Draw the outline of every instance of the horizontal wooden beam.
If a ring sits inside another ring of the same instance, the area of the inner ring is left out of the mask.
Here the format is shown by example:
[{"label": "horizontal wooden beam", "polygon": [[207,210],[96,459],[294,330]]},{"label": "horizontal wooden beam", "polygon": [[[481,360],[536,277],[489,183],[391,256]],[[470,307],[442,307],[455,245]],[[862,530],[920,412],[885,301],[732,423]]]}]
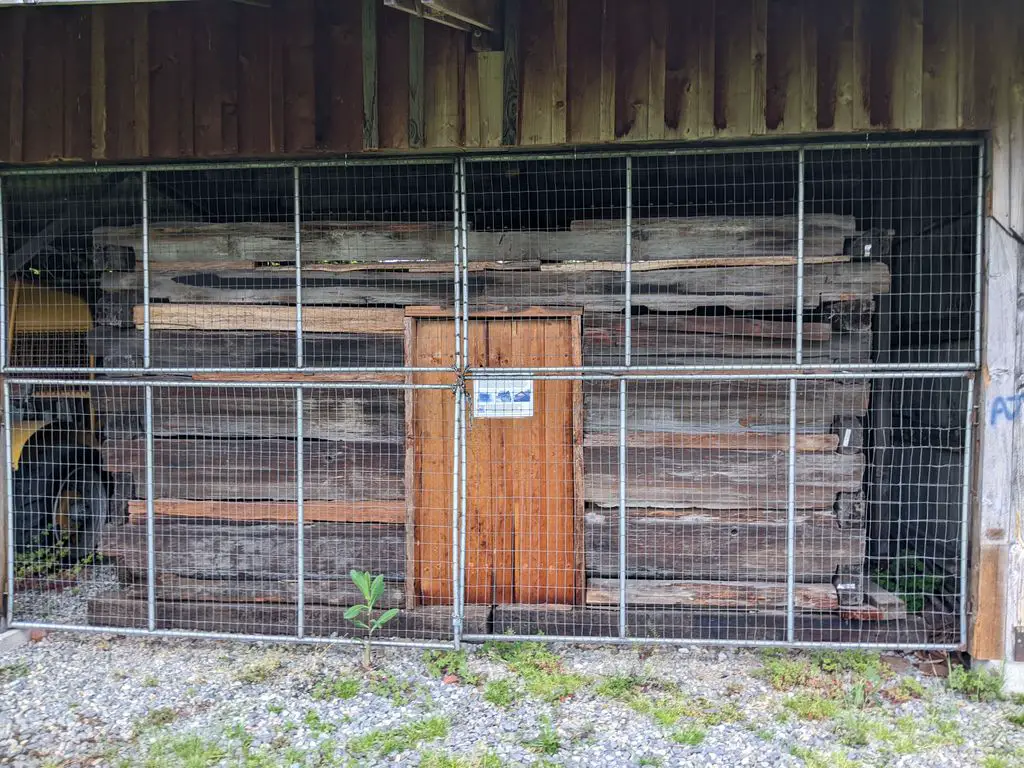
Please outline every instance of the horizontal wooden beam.
[{"label": "horizontal wooden beam", "polygon": [[[755,609],[784,609],[787,604],[787,587],[785,583],[666,580],[642,580],[628,579],[626,585],[626,601],[632,605],[650,605]],[[800,610],[833,611],[839,608],[836,590],[831,584],[797,584],[794,591],[795,607]],[[592,578],[587,580],[586,605],[617,605],[619,601],[619,579]]]},{"label": "horizontal wooden beam", "polygon": [[[673,432],[635,431],[627,432],[627,446],[639,448],[694,448],[720,450],[765,451],[787,451],[789,446],[789,436],[785,434],[748,433],[730,434],[702,434]],[[834,452],[839,446],[839,436],[832,434],[797,435],[795,448],[799,452]],[[618,445],[619,433],[611,431],[586,432],[583,444],[588,447],[606,447]]]},{"label": "horizontal wooden beam", "polygon": [[384,6],[463,31],[481,30],[493,33],[501,30],[499,7],[497,0],[423,0],[419,3],[414,0],[384,0]]},{"label": "horizontal wooden beam", "polygon": [[[295,522],[297,518],[297,504],[293,502],[252,501],[248,502],[220,501],[199,501],[183,499],[158,499],[153,502],[154,514],[159,517],[172,518],[191,518],[225,520],[240,522]],[[366,502],[305,501],[304,506],[304,520],[308,523],[328,522],[343,523],[405,523],[405,503]],[[141,499],[128,502],[129,523],[135,524],[145,522],[147,515],[147,503]]]},{"label": "horizontal wooden beam", "polygon": [[[246,306],[223,304],[151,304],[150,309],[150,330],[262,331],[293,331],[296,327],[296,308],[287,306]],[[312,333],[359,333],[402,334],[404,329],[404,312],[399,309],[319,307],[304,307],[302,314],[302,326],[304,331]],[[138,305],[133,309],[133,318],[137,328],[143,328],[145,307]]]}]

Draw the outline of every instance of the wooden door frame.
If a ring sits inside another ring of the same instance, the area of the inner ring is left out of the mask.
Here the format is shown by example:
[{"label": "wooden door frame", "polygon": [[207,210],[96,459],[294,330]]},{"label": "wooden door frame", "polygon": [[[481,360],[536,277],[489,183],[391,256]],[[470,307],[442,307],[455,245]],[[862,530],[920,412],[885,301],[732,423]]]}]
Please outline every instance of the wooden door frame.
[{"label": "wooden door frame", "polygon": [[[573,558],[578,576],[574,599],[575,605],[583,605],[586,593],[584,506],[584,416],[582,378],[574,378],[571,390],[571,425],[573,488]],[[414,439],[415,426],[413,416],[415,390],[410,387],[405,390],[405,424],[406,566],[405,587],[406,605],[411,608],[418,604],[416,585],[416,455]],[[469,321],[495,319],[568,318],[571,323],[571,367],[581,369],[583,364],[582,343],[582,324],[583,308],[579,307],[491,307],[472,309]],[[404,360],[406,367],[412,367],[417,319],[460,321],[451,308],[435,306],[410,306],[405,308],[404,337]],[[454,372],[454,351],[451,357],[453,369],[450,374],[440,370],[438,374],[450,376],[452,387],[456,386],[465,370]],[[406,384],[417,383],[417,373],[407,372]]]}]

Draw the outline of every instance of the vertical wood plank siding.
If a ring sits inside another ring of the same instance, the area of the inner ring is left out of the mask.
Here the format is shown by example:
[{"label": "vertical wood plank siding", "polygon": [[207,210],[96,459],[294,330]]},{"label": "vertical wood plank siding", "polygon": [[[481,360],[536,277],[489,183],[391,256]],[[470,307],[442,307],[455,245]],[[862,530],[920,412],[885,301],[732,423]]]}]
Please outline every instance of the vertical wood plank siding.
[{"label": "vertical wood plank siding", "polygon": [[[1024,36],[1024,20],[1002,0],[846,0],[826,4],[805,0],[600,0],[520,0],[517,56],[472,51],[468,34],[428,23],[423,46],[414,45],[409,17],[384,5],[376,9],[375,30],[363,25],[363,4],[300,0],[263,7],[206,1],[149,7],[126,5],[0,10],[0,161],[10,162],[331,153],[414,147],[495,146],[507,66],[516,66],[518,145],[648,141],[872,130],[956,130],[1003,126],[996,156],[1018,159],[1021,153],[1010,148],[1011,128],[1024,114],[1018,94],[1024,82],[1019,43]],[[363,131],[365,104],[376,105],[376,131]],[[1008,217],[1012,204],[1000,190],[993,204]],[[362,93],[364,82],[378,82],[377,99]],[[422,73],[423,93],[413,92],[414,73]],[[376,56],[362,49],[366,41],[376,42]]]}]

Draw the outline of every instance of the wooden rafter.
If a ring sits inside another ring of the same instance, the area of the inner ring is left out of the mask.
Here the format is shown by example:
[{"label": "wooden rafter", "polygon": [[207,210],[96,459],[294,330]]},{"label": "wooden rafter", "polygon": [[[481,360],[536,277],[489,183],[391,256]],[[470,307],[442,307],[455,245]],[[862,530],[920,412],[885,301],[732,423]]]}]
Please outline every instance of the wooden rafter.
[{"label": "wooden rafter", "polygon": [[500,33],[500,5],[498,0],[384,0],[384,5],[398,10],[465,31],[479,30],[490,33]]}]

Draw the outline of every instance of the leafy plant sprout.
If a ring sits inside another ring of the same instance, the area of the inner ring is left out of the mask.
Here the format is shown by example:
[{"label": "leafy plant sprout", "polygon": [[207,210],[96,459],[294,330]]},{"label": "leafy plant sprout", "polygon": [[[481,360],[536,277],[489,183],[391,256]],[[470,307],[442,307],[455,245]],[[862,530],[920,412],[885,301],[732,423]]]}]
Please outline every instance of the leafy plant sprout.
[{"label": "leafy plant sprout", "polygon": [[352,569],[350,573],[350,577],[361,593],[365,602],[349,607],[344,614],[344,618],[360,628],[367,630],[363,650],[363,666],[368,669],[372,667],[372,635],[394,618],[399,612],[397,608],[390,608],[374,618],[376,607],[384,592],[384,577],[381,573],[372,578],[370,573]]}]

